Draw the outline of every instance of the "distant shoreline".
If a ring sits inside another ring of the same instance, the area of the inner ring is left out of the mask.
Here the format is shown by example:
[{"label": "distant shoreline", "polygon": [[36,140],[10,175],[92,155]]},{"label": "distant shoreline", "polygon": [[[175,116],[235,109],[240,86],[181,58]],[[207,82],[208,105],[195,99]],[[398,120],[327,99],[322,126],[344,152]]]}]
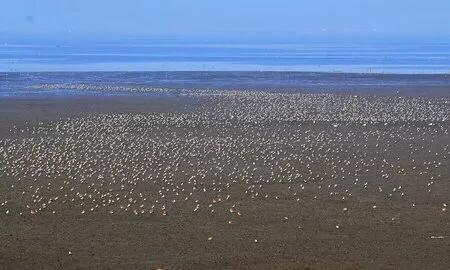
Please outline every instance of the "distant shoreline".
[{"label": "distant shoreline", "polygon": [[6,74],[10,74],[43,73],[255,73],[259,74],[264,73],[281,73],[304,74],[337,74],[360,75],[367,75],[398,76],[414,76],[418,75],[423,76],[440,76],[442,75],[450,78],[450,66],[448,73],[405,73],[373,72],[357,72],[335,71],[294,71],[272,70],[274,71],[266,70],[169,70],[165,71],[161,70],[119,70],[115,71],[111,70],[75,70],[71,71],[67,70],[41,71],[0,71],[0,75]]},{"label": "distant shoreline", "polygon": [[441,75],[450,77],[450,66],[449,70],[445,72],[416,72],[418,73],[410,72],[368,72],[346,71],[320,71],[286,70],[42,70],[14,71],[0,70],[0,75],[6,74],[29,73],[286,73],[309,74],[337,74],[372,75],[387,75],[400,76],[398,75],[412,76],[423,75],[428,76],[430,75],[441,76]]},{"label": "distant shoreline", "polygon": [[[94,95],[129,94],[134,91],[111,91],[111,89],[125,89],[138,87],[176,89],[202,89],[290,91],[296,92],[366,94],[392,95],[390,94],[432,96],[450,96],[450,74],[381,74],[347,73],[301,72],[229,72],[221,71],[199,72],[186,72],[176,71],[174,72],[0,72],[0,96],[44,96],[55,95],[64,96],[94,94]],[[83,91],[79,91],[75,85],[82,85]],[[103,86],[106,91],[96,91]],[[89,92],[89,85],[94,85],[93,89]],[[64,85],[71,85],[65,88]]]}]

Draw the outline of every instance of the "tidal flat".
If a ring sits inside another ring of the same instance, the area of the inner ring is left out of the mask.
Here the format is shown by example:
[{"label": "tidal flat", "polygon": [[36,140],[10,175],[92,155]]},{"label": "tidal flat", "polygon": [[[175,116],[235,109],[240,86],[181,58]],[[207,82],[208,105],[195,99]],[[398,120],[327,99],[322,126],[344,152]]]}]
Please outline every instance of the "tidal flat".
[{"label": "tidal flat", "polygon": [[0,98],[0,268],[9,269],[322,269],[448,269],[450,265],[450,217],[448,211],[450,200],[450,99],[448,86],[378,86],[382,91],[369,91],[370,87],[329,90],[312,90],[246,88],[214,89],[205,87],[175,88],[154,87],[143,84],[116,84],[84,82],[42,82],[28,86],[35,91],[43,90],[46,94],[64,89],[77,94],[40,97],[34,94]]}]

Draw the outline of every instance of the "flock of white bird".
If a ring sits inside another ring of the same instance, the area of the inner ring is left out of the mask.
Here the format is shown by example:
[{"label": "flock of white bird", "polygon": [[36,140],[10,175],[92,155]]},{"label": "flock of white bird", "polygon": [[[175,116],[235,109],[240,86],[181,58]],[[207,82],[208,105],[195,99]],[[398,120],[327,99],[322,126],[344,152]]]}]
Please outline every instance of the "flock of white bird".
[{"label": "flock of white bird", "polygon": [[[437,215],[446,215],[450,192],[449,132],[450,98],[440,98],[287,93],[254,91],[182,90],[183,96],[201,100],[201,106],[188,112],[92,114],[31,125],[25,128],[11,128],[11,136],[0,139],[0,216],[57,215],[62,212],[77,215],[153,215],[162,218],[173,213],[192,216],[203,211],[214,215],[243,216],[240,204],[270,200],[291,200],[302,207],[302,201],[347,200],[357,203],[367,197],[375,201],[390,200],[395,203],[416,207],[422,204],[434,204]],[[73,89],[93,89],[87,85],[71,85]],[[98,86],[97,90],[112,91],[107,86]],[[378,206],[374,203],[366,211],[375,211]],[[126,87],[141,92],[151,92],[141,88]],[[352,207],[345,207],[339,211],[350,212]],[[62,86],[45,85],[46,88]]]}]

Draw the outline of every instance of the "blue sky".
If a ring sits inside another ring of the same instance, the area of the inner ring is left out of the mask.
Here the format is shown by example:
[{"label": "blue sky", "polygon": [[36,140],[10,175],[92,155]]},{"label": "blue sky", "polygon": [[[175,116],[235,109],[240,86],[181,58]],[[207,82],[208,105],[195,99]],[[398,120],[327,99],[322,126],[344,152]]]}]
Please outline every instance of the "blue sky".
[{"label": "blue sky", "polygon": [[39,35],[110,36],[174,37],[209,36],[219,37],[226,36],[237,38],[243,35],[261,37],[292,36],[350,36],[354,35],[375,36],[391,35],[408,36],[450,36],[450,0],[267,0],[228,0],[224,1],[212,0],[1,0],[0,17],[0,35]]}]

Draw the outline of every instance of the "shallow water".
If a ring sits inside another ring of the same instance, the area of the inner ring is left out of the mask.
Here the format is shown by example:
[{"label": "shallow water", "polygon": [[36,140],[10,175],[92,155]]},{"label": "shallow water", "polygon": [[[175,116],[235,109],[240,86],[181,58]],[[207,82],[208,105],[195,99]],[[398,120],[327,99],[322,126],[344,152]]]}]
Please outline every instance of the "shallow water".
[{"label": "shallow water", "polygon": [[[388,89],[392,90],[404,88],[425,89],[431,87],[436,87],[444,89],[450,89],[450,75],[431,75],[427,74],[415,75],[371,74],[292,72],[214,72],[209,72],[46,72],[28,72],[0,73],[0,97],[13,96],[80,95],[94,95],[101,94],[105,96],[105,92],[100,92],[85,90],[81,91],[61,88],[47,90],[33,88],[33,86],[43,84],[86,84],[112,86],[140,86],[170,88],[174,89],[193,88],[238,89],[273,89],[312,90],[323,91],[339,89],[364,89],[376,94],[379,89]],[[108,92],[108,95],[126,94],[128,93]]]}]

